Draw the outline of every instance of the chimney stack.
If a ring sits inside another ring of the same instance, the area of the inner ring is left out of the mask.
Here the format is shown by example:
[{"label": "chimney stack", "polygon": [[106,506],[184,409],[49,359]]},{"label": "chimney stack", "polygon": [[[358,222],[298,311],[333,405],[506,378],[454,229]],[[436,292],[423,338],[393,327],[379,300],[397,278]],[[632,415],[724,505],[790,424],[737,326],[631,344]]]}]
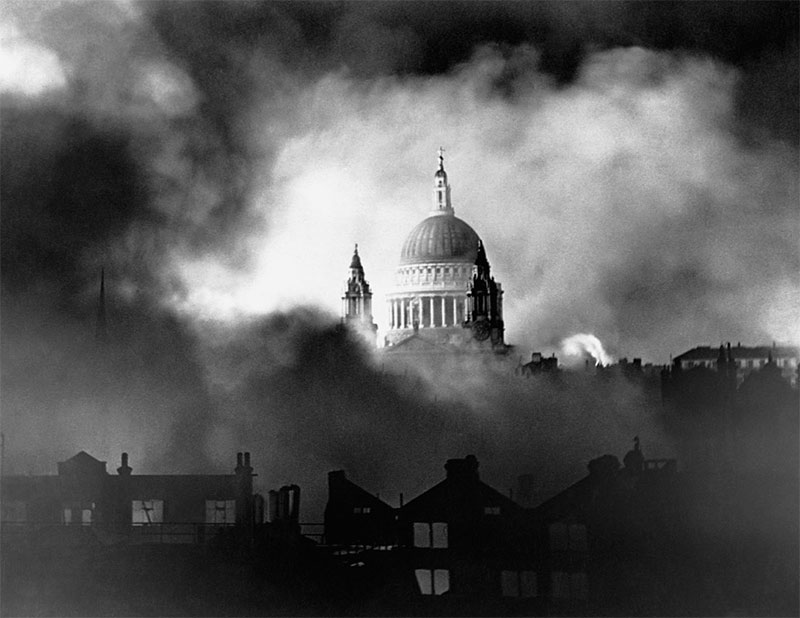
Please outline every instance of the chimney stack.
[{"label": "chimney stack", "polygon": [[124,452],[121,455],[121,466],[116,470],[120,476],[130,476],[132,469],[128,464],[128,453]]},{"label": "chimney stack", "polygon": [[469,455],[463,459],[451,459],[447,460],[445,467],[448,479],[469,480],[479,480],[478,470],[479,464],[477,458],[473,455]]}]

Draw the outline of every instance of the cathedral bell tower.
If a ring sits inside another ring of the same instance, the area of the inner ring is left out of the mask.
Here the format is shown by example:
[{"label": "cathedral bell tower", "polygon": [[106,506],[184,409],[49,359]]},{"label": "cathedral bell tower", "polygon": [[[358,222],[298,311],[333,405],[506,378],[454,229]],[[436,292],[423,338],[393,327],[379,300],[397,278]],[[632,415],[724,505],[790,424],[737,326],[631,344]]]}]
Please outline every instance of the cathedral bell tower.
[{"label": "cathedral bell tower", "polygon": [[472,330],[473,337],[480,342],[491,338],[492,345],[504,345],[504,325],[502,317],[502,290],[500,284],[496,283],[490,272],[490,267],[482,241],[478,240],[477,254],[472,270],[472,276],[469,290],[467,294],[467,313],[464,327]]},{"label": "cathedral bell tower", "polygon": [[349,269],[349,277],[345,284],[344,294],[342,298],[342,322],[362,334],[374,348],[376,344],[377,325],[373,322],[372,307],[372,294],[369,283],[365,280],[365,275],[358,251],[358,246],[356,243]]}]

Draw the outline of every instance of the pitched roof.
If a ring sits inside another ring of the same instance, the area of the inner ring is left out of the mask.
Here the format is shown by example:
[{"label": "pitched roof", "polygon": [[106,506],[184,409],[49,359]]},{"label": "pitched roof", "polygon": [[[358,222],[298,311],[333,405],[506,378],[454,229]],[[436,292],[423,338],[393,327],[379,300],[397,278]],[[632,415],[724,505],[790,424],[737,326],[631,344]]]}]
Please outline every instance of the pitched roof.
[{"label": "pitched roof", "polygon": [[522,507],[511,499],[485,483],[481,481],[476,481],[468,488],[459,485],[451,479],[445,479],[412,500],[399,510],[405,515],[426,511],[432,508],[444,506],[448,507],[459,508],[459,504],[454,504],[454,499],[462,495],[470,494],[480,499],[481,503],[487,506],[498,506],[515,511],[523,511]]},{"label": "pitched roof", "polygon": [[74,463],[79,465],[92,464],[104,464],[107,462],[103,462],[97,459],[85,452],[86,451],[81,450],[77,454],[61,463],[75,462]]}]

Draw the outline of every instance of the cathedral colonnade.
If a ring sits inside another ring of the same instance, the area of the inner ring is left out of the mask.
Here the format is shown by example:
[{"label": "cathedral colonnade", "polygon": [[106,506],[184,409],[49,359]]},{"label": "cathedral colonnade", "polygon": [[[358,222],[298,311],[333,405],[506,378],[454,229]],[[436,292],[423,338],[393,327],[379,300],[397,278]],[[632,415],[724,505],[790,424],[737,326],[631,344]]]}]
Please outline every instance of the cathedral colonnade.
[{"label": "cathedral colonnade", "polygon": [[432,328],[461,326],[465,318],[466,313],[467,299],[465,294],[444,293],[440,294],[429,294],[421,293],[412,298],[389,298],[389,322],[392,329],[405,329],[414,327],[414,322],[418,321],[419,328]]}]

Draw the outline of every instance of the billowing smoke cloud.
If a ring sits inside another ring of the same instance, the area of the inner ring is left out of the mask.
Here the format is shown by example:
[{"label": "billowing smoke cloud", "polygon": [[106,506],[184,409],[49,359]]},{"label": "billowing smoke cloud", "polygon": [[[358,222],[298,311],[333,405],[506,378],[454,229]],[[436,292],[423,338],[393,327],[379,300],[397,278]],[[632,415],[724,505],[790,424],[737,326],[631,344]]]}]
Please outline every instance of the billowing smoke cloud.
[{"label": "billowing smoke cloud", "polygon": [[600,365],[604,366],[612,364],[614,360],[605,350],[601,342],[598,338],[591,334],[579,333],[566,338],[561,344],[561,351],[567,358],[567,363],[577,360],[581,361],[590,357],[595,361],[594,365]]},{"label": "billowing smoke cloud", "polygon": [[[486,243],[494,274],[504,284],[508,339],[524,350],[550,348],[575,333],[592,332],[614,353],[660,361],[699,342],[798,340],[796,6],[758,3],[727,12],[705,4],[548,3],[426,4],[87,3],[8,4],[2,82],[2,384],[8,461],[39,471],[82,447],[105,459],[127,448],[138,471],[227,467],[231,452],[249,447],[273,472],[264,482],[319,482],[321,471],[334,467],[358,468],[375,487],[392,488],[401,477],[421,488],[446,457],[472,452],[495,465],[500,484],[518,471],[571,467],[567,476],[579,474],[586,458],[617,446],[653,420],[647,392],[627,384],[600,394],[580,381],[535,387],[504,370],[447,370],[424,378],[391,375],[333,326],[352,244],[358,242],[383,325],[380,297],[389,289],[403,236],[429,209],[436,148],[444,145],[456,213],[473,225]],[[110,343],[98,353],[92,339],[98,269],[108,272]]]},{"label": "billowing smoke cloud", "polygon": [[[492,49],[482,49],[470,62],[441,77],[360,80],[341,72],[324,76],[296,93],[297,124],[306,128],[284,142],[263,177],[270,180],[250,198],[269,221],[269,233],[254,242],[257,257],[252,277],[236,276],[205,260],[180,262],[192,305],[217,313],[226,305],[258,312],[302,301],[319,303],[336,312],[342,270],[354,242],[359,242],[367,271],[377,293],[390,289],[399,246],[412,223],[427,214],[436,144],[452,145],[447,160],[456,212],[474,225],[485,240],[498,279],[504,282],[509,338],[530,346],[554,343],[580,329],[591,329],[623,353],[640,354],[658,361],[695,343],[732,338],[755,341],[796,340],[798,284],[796,152],[781,141],[743,144],[731,131],[736,70],[704,59],[673,57],[636,48],[606,52],[589,57],[572,87],[558,89],[536,70],[537,53],[523,47],[506,59]],[[494,86],[504,79],[513,97],[500,97]],[[255,135],[263,124],[257,111],[252,120]],[[280,287],[274,285],[275,273],[284,273]]]}]

